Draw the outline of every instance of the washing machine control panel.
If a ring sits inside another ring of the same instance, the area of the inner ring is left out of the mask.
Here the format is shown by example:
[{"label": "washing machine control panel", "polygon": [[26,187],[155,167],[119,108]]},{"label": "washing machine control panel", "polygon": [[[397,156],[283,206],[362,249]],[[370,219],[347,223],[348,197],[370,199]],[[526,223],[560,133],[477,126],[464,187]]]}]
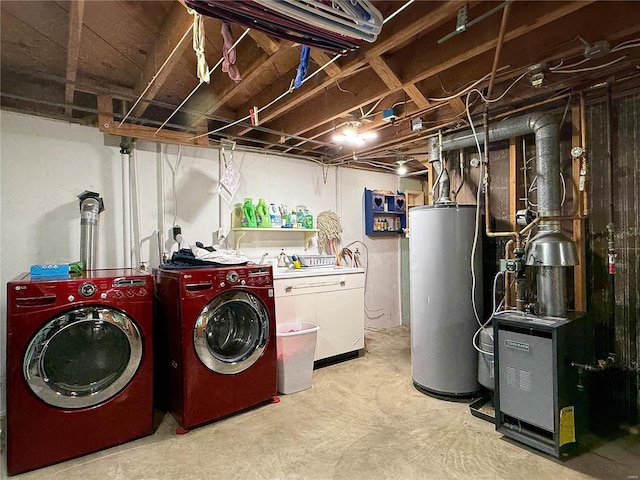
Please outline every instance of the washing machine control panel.
[{"label": "washing machine control panel", "polygon": [[207,272],[207,277],[213,280],[213,284],[220,288],[228,286],[269,286],[273,284],[272,274],[270,268],[266,267],[258,267],[254,268],[244,267],[239,268],[214,270]]}]

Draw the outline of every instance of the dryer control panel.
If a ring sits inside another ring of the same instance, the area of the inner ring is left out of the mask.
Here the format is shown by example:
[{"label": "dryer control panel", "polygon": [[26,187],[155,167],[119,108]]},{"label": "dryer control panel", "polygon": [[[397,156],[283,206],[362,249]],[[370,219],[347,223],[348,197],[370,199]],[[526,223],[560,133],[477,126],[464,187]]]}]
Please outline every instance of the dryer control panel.
[{"label": "dryer control panel", "polygon": [[211,289],[222,289],[232,287],[273,287],[273,281],[271,266],[248,265],[246,266],[222,267],[221,268],[197,270],[182,273],[185,289],[189,292],[199,292]]},{"label": "dryer control panel", "polygon": [[131,273],[119,270],[90,271],[76,278],[48,280],[31,279],[26,276],[9,283],[11,300],[18,308],[39,307],[46,305],[63,305],[68,303],[114,301],[123,300],[131,301],[150,300],[153,293],[153,284],[151,275],[121,276],[113,276],[119,273]]}]

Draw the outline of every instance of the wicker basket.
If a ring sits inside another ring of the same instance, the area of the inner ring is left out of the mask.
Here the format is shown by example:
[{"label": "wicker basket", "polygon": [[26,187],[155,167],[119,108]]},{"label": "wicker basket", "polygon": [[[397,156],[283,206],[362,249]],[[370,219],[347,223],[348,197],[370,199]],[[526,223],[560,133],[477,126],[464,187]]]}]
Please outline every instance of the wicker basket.
[{"label": "wicker basket", "polygon": [[328,266],[326,267],[334,266],[336,262],[335,256],[329,255],[297,255],[303,267],[315,267]]}]

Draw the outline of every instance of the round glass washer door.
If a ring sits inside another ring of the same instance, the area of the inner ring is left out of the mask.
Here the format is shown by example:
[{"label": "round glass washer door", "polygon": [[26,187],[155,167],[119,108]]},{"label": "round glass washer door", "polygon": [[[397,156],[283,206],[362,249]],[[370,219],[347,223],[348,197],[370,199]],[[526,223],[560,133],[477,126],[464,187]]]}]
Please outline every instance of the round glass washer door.
[{"label": "round glass washer door", "polygon": [[242,372],[253,365],[261,356],[266,346],[269,336],[269,320],[267,311],[262,302],[254,295],[248,292],[238,290],[226,292],[218,296],[206,305],[197,318],[194,329],[194,346],[199,359],[212,371],[223,374],[234,374]]},{"label": "round glass washer door", "polygon": [[142,359],[143,345],[139,329],[130,317],[117,310],[101,307],[85,307],[72,310],[50,320],[38,331],[28,346],[23,361],[23,375],[32,392],[49,405],[67,409],[84,408],[97,405],[113,397],[125,387],[134,376]]}]

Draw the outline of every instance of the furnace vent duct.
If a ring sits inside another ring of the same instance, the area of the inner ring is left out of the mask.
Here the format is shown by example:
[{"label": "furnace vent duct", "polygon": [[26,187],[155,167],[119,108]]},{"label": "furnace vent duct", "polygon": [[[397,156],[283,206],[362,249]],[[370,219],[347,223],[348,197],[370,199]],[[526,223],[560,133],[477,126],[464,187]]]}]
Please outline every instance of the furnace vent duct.
[{"label": "furnace vent duct", "polygon": [[[566,314],[566,306],[560,301],[566,297],[566,286],[561,278],[564,274],[557,266],[568,266],[576,264],[575,243],[560,232],[560,221],[552,219],[561,215],[560,159],[559,146],[559,127],[550,114],[536,112],[519,117],[502,121],[490,126],[488,130],[489,141],[498,141],[531,133],[535,134],[536,152],[536,160],[538,216],[547,218],[539,223],[539,233],[529,242],[527,264],[535,264],[542,267],[553,267],[550,274],[540,276],[538,283],[539,302],[543,313],[559,316]],[[476,142],[473,131],[469,130],[447,136],[442,139],[442,152],[473,146]],[[484,133],[478,132],[477,137],[480,144],[484,143]],[[545,295],[545,292],[555,292],[555,295]],[[532,257],[537,258],[534,263]]]},{"label": "furnace vent duct", "polygon": [[103,202],[98,193],[86,191],[77,196],[80,200],[81,223],[80,254],[80,260],[85,270],[94,270],[96,266],[97,236],[98,216],[104,209]]}]

